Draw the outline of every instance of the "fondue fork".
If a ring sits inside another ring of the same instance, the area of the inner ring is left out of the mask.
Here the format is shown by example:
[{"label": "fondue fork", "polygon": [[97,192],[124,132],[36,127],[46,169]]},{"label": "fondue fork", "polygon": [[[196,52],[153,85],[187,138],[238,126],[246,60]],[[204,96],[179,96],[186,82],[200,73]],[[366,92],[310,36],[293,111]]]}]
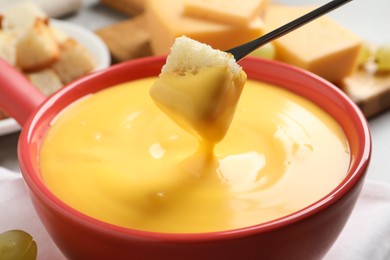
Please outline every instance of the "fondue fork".
[{"label": "fondue fork", "polygon": [[300,27],[311,21],[316,19],[325,14],[353,0],[333,0],[302,16],[262,36],[249,42],[245,43],[241,45],[228,50],[225,52],[231,53],[237,61],[242,59],[256,49]]}]

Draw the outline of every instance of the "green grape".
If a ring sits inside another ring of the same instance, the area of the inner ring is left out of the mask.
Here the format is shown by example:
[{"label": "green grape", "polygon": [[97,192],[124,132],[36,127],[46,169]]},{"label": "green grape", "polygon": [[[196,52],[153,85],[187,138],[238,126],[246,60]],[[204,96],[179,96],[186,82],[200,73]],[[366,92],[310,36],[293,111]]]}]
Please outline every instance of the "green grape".
[{"label": "green grape", "polygon": [[358,66],[363,66],[369,60],[371,56],[371,52],[370,48],[367,44],[363,44],[362,48],[360,50],[357,61]]},{"label": "green grape", "polygon": [[378,71],[384,72],[385,71],[390,71],[390,44],[384,44],[386,45],[379,46],[376,51],[375,54],[375,61],[377,65]]},{"label": "green grape", "polygon": [[35,260],[37,256],[37,245],[30,234],[20,230],[10,230],[0,234],[0,260],[17,260],[21,259],[26,260]]},{"label": "green grape", "polygon": [[275,59],[276,53],[275,47],[274,44],[270,43],[269,43],[255,50],[250,54],[251,56],[263,58],[268,59]]}]

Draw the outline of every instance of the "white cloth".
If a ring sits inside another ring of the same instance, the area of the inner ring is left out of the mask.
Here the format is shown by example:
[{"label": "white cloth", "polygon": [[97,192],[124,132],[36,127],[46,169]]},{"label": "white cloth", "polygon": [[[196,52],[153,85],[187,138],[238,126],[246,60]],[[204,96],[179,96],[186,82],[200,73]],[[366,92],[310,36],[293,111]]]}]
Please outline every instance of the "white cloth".
[{"label": "white cloth", "polygon": [[56,18],[64,16],[76,12],[81,8],[82,4],[82,0],[54,0],[56,1],[50,0],[0,0],[0,10],[5,10],[13,5],[17,4],[21,2],[25,2],[27,1],[32,2],[44,11],[49,17]]},{"label": "white cloth", "polygon": [[0,168],[0,233],[10,230],[17,229],[25,231],[32,235],[38,246],[38,260],[61,260],[66,259],[59,250],[51,239],[49,235],[46,231],[36,213],[30,200],[26,186],[20,173],[12,172],[1,167]]},{"label": "white cloth", "polygon": [[[324,260],[383,260],[390,259],[390,185],[378,182],[366,181],[356,206],[352,214],[340,236]],[[59,260],[65,259],[48,235],[35,212],[29,198],[26,186],[20,173],[12,172],[4,168],[0,167],[0,233],[13,229],[20,229],[32,234],[38,245],[38,260],[54,259]]]},{"label": "white cloth", "polygon": [[324,260],[390,260],[390,185],[386,183],[366,180],[356,206],[350,218],[335,244],[328,253]]}]

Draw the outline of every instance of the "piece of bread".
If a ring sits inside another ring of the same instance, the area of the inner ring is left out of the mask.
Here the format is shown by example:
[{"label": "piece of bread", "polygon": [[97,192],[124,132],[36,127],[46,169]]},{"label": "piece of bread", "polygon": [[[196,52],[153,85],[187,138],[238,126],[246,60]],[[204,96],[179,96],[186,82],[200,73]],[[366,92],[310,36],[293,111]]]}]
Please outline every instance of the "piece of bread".
[{"label": "piece of bread", "polygon": [[0,120],[3,119],[9,118],[9,117],[0,107]]},{"label": "piece of bread", "polygon": [[48,17],[37,5],[32,2],[28,1],[24,1],[13,6],[5,10],[3,14],[2,24],[1,28],[5,31],[17,31],[22,32],[29,29],[34,26],[35,22],[37,18],[44,21],[48,21]]},{"label": "piece of bread", "polygon": [[146,2],[145,0],[101,0],[100,2],[103,4],[120,12],[134,17],[135,16],[140,14],[144,11]]},{"label": "piece of bread", "polygon": [[59,59],[52,67],[59,77],[64,84],[66,84],[92,71],[95,67],[95,63],[88,51],[80,44],[73,40],[74,39],[69,38],[60,45],[61,54]]},{"label": "piece of bread", "polygon": [[[92,71],[96,67],[93,58],[87,50],[60,29],[50,26],[50,22],[46,14],[38,7],[30,2],[28,3],[18,4],[6,10],[0,14],[0,57],[19,70],[46,96],[51,94],[59,89],[65,84]],[[0,120],[10,117],[0,110]]]},{"label": "piece of bread", "polygon": [[232,119],[240,96],[247,77],[245,73],[237,63],[232,55],[228,53],[214,49],[210,46],[196,41],[184,36],[177,38],[157,80],[152,86],[150,90],[150,94],[156,105],[176,122],[179,126],[210,144],[214,144],[220,141],[226,133],[230,125]]},{"label": "piece of bread", "polygon": [[40,19],[36,19],[34,26],[29,30],[20,36],[16,43],[17,66],[19,66],[23,71],[28,72],[32,72],[41,70],[49,67],[59,59],[60,53],[60,49],[51,32],[46,21]]},{"label": "piece of bread", "polygon": [[38,72],[26,74],[27,77],[35,87],[37,87],[44,95],[48,96],[56,91],[62,87],[63,87],[63,85],[60,79],[56,73],[51,69],[47,69]]},{"label": "piece of bread", "polygon": [[14,34],[10,33],[4,33],[4,32],[0,30],[0,57],[11,65],[14,66],[16,65],[16,49],[15,47],[16,37]]}]

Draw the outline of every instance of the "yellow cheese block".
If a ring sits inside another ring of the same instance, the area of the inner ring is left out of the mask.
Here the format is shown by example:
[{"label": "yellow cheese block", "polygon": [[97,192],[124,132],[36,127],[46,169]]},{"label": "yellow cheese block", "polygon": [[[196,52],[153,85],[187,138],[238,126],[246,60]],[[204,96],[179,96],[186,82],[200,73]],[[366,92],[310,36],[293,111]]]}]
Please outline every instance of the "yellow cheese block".
[{"label": "yellow cheese block", "polygon": [[153,53],[157,55],[165,54],[169,53],[171,46],[176,38],[184,35],[196,40],[207,44],[211,46],[215,49],[223,50],[227,50],[235,46],[258,37],[263,33],[264,23],[260,18],[257,18],[246,27],[240,27],[222,24],[185,16],[183,12],[185,0],[148,0],[145,11],[147,19]]},{"label": "yellow cheese block", "polygon": [[[361,39],[328,17],[322,17],[274,41],[276,48],[276,59],[283,61],[310,71],[332,82],[337,83],[354,71],[357,65],[357,59],[362,43]],[[273,5],[267,9],[265,17],[266,27],[266,31],[270,31],[314,9],[310,7],[297,7]]]},{"label": "yellow cheese block", "polygon": [[206,1],[194,0],[186,0],[184,7],[184,11],[185,15],[193,16],[198,18],[205,19],[226,24],[230,24],[236,26],[246,26],[258,16],[263,12],[268,3],[268,0],[210,0]]}]

